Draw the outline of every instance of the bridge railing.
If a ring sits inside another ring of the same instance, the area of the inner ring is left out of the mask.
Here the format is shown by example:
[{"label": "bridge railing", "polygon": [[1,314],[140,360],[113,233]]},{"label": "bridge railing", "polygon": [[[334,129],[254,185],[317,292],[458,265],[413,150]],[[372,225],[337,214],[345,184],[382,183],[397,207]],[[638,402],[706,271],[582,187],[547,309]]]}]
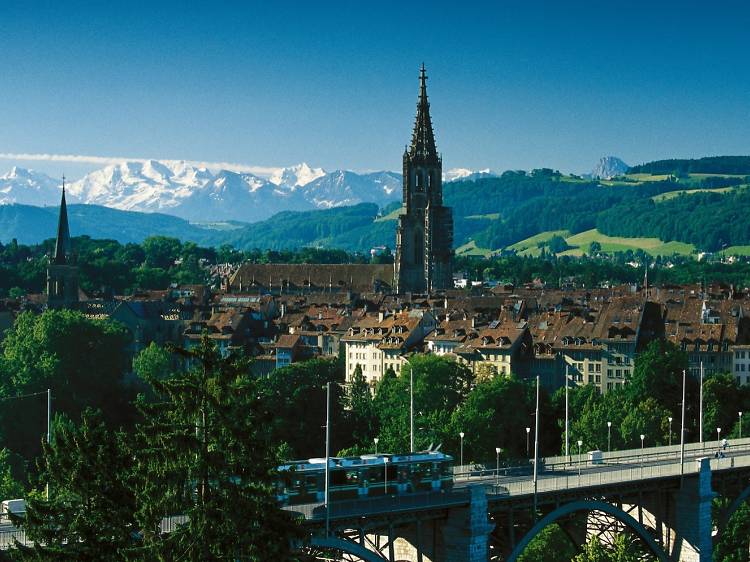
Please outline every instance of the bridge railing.
[{"label": "bridge railing", "polygon": [[[469,493],[466,489],[448,492],[421,492],[401,495],[395,494],[384,496],[330,502],[330,518],[343,518],[360,515],[438,508],[466,504],[469,500]],[[326,509],[323,503],[284,506],[283,509],[301,514],[308,520],[324,520],[326,516]]]},{"label": "bridge railing", "polygon": [[[594,464],[589,461],[588,452],[577,453],[567,456],[555,456],[542,458],[540,466],[543,471],[577,470],[579,464],[584,467],[619,464],[637,464],[668,460],[680,460],[680,445],[669,446],[632,449],[616,451],[608,453],[602,452],[600,464]],[[458,481],[470,481],[496,475],[500,477],[531,475],[533,468],[533,460],[525,465],[500,466],[499,471],[495,463],[480,464],[480,463],[453,467],[454,479]],[[691,443],[685,445],[685,456],[686,460],[704,456],[710,456],[719,450],[719,443],[714,440],[701,443]],[[730,440],[726,453],[732,453],[750,451],[750,438]]]},{"label": "bridge railing", "polygon": [[[581,470],[580,474],[570,470],[564,475],[541,478],[537,481],[537,493],[602,486],[658,478],[672,477],[681,475],[681,467],[679,462],[674,463],[650,465],[632,465],[626,468],[596,471],[596,472]],[[710,458],[710,464],[713,471],[744,467],[750,467],[750,455],[737,456],[720,458]],[[504,482],[500,481],[510,496],[534,494],[534,483],[530,480]],[[696,474],[700,469],[700,464],[694,459],[684,461],[684,474]]]}]

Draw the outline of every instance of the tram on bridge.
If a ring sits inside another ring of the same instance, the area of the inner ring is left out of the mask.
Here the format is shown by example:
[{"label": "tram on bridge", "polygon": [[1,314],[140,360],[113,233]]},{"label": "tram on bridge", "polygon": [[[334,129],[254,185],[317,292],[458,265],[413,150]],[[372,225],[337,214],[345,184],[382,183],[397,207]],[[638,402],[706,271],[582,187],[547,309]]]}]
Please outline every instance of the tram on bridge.
[{"label": "tram on bridge", "polygon": [[[453,485],[453,457],[439,451],[428,451],[401,455],[383,454],[372,454],[355,457],[329,457],[329,494],[331,501],[397,494],[405,494],[421,491],[449,491]],[[283,505],[297,505],[324,501],[325,489],[325,457],[290,462],[278,467],[276,482],[277,499]]]}]

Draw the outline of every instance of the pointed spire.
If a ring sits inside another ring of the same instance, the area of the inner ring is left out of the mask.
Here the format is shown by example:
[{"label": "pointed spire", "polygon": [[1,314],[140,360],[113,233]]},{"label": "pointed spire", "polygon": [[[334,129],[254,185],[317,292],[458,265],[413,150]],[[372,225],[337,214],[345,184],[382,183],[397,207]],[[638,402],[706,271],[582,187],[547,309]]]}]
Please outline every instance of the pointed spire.
[{"label": "pointed spire", "polygon": [[409,152],[412,157],[432,158],[437,159],[438,157],[429,110],[429,104],[426,87],[426,83],[427,77],[424,62],[420,69],[420,88],[414,129],[410,148]]},{"label": "pointed spire", "polygon": [[66,201],[65,194],[65,178],[63,175],[63,182],[62,193],[59,216],[57,233],[57,237],[53,259],[53,263],[59,265],[66,265],[68,256],[71,252],[71,243],[68,222]]}]

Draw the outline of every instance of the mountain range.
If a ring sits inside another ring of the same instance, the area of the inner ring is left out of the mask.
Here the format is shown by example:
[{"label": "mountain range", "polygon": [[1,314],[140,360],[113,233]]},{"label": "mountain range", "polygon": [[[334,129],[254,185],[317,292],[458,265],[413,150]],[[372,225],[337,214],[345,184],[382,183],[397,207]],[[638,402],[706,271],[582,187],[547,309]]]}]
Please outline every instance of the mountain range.
[{"label": "mountain range", "polygon": [[[183,161],[166,161],[148,160],[123,162],[94,171],[65,186],[69,202],[93,205],[128,211],[165,213],[194,222],[231,221],[255,222],[266,219],[279,212],[326,209],[368,202],[382,207],[401,199],[401,175],[390,171],[363,173],[343,170],[327,171],[304,164],[277,169],[267,177],[222,169],[217,171],[191,165]],[[15,204],[40,206],[59,205],[61,182],[41,173],[15,166],[10,172],[0,177],[0,205]],[[489,170],[476,171],[465,169],[446,171],[446,181],[475,179],[491,176]]]}]

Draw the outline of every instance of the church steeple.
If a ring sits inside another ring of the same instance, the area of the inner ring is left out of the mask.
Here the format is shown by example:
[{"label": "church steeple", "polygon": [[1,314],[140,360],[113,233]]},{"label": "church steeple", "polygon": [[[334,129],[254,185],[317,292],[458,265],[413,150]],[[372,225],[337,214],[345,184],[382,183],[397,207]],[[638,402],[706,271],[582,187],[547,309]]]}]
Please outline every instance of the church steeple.
[{"label": "church steeple", "polygon": [[68,222],[66,201],[65,194],[65,177],[63,176],[62,194],[58,221],[57,236],[53,261],[57,265],[67,265],[67,259],[71,252],[71,246]]},{"label": "church steeple", "polygon": [[70,263],[71,251],[71,244],[65,194],[65,180],[63,176],[63,187],[58,221],[57,236],[54,253],[47,268],[47,306],[54,309],[74,307],[79,299],[78,268]]},{"label": "church steeple", "polygon": [[427,77],[424,62],[420,69],[420,88],[414,128],[411,145],[409,149],[409,154],[412,158],[433,159],[437,159],[437,152],[431,120],[429,110],[429,104],[426,86]]},{"label": "church steeple", "polygon": [[403,156],[403,205],[397,229],[394,274],[397,293],[411,292],[421,293],[452,288],[452,248],[453,226],[451,209],[443,205],[442,186],[442,161],[437,151],[430,115],[426,84],[427,77],[424,64],[421,65],[419,81],[419,95],[412,139]]}]

